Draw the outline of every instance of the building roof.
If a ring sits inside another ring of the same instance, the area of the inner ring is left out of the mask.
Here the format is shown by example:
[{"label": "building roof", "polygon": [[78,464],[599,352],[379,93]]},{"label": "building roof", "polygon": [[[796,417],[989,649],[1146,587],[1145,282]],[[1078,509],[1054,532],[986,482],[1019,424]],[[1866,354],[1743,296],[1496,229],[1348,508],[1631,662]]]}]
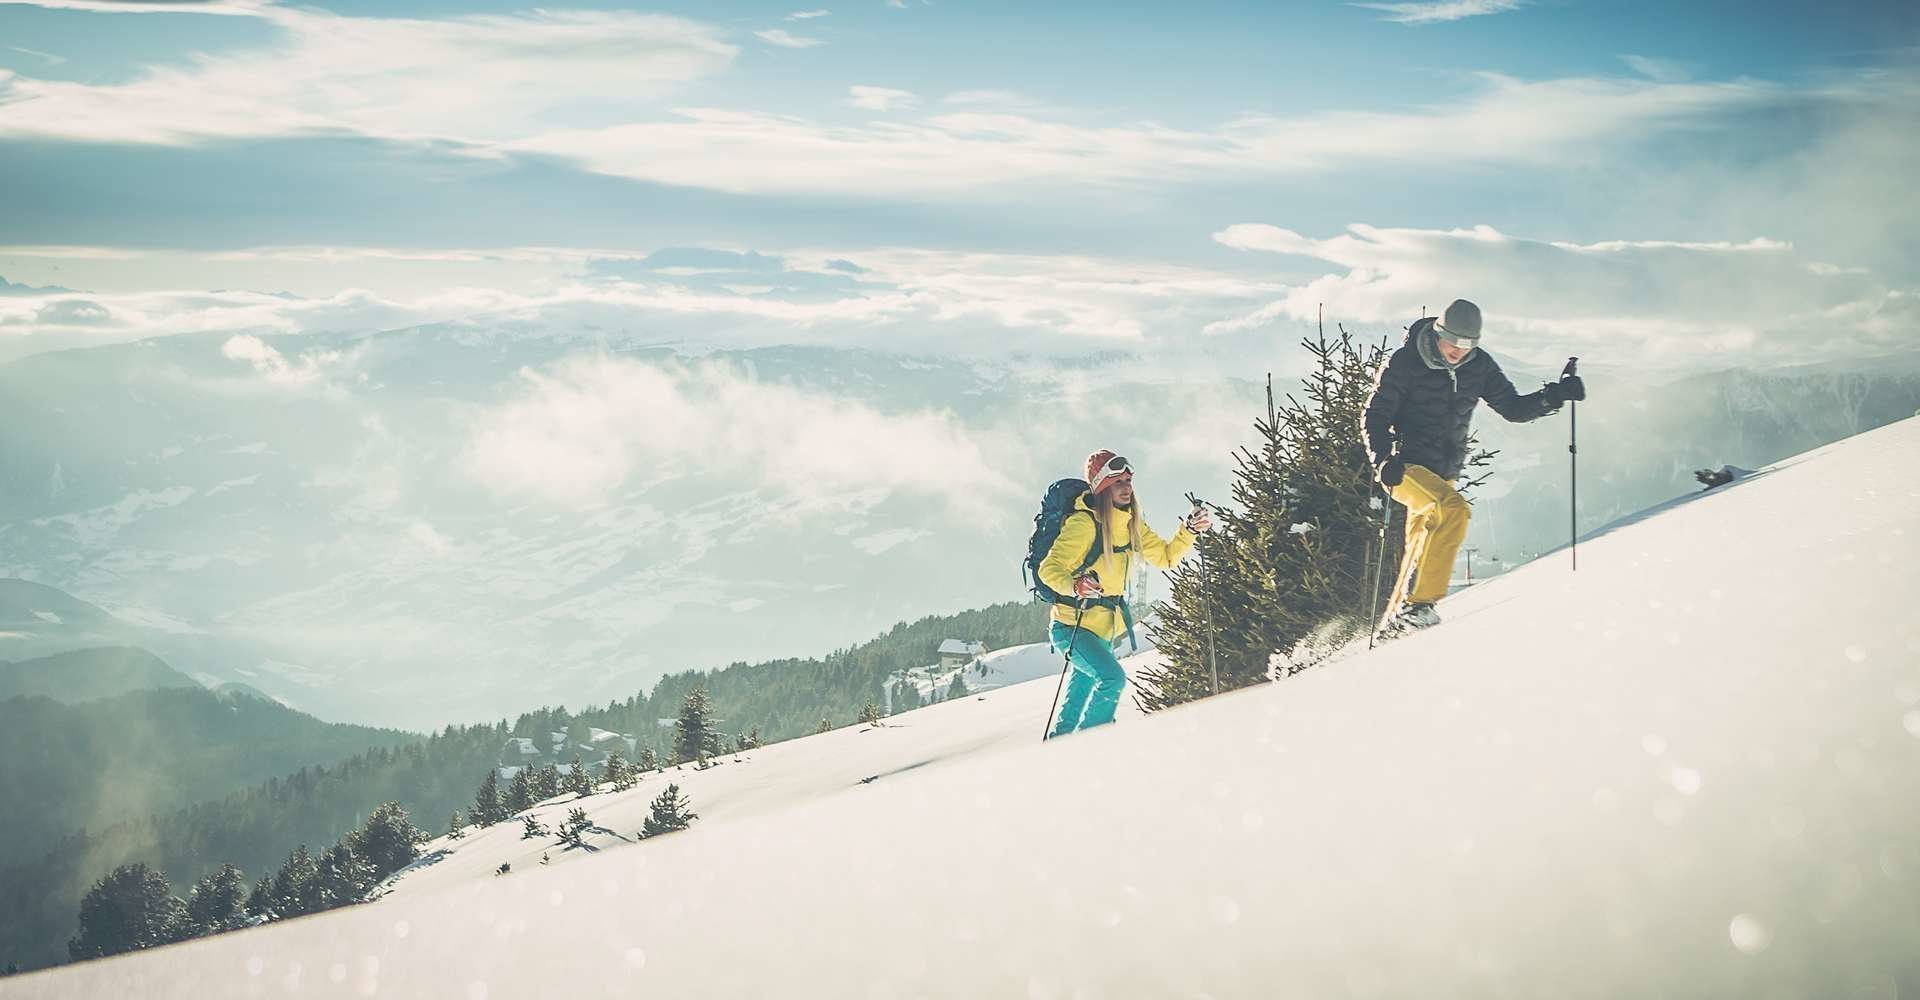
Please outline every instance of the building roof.
[{"label": "building roof", "polygon": [[974,656],[983,655],[986,651],[983,643],[976,641],[967,641],[956,639],[948,639],[942,643],[938,650],[939,655],[953,655]]}]

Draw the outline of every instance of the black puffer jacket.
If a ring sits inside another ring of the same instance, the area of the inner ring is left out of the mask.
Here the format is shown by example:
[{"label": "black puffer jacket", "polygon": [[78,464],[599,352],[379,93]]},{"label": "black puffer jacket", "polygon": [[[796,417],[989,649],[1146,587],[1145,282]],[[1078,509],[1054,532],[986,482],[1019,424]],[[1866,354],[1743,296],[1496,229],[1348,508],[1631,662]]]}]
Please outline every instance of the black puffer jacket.
[{"label": "black puffer jacket", "polygon": [[1524,423],[1557,411],[1559,405],[1543,390],[1521,396],[1495,360],[1485,350],[1475,349],[1459,366],[1449,366],[1440,358],[1432,329],[1433,317],[1417,321],[1409,330],[1407,340],[1381,369],[1363,415],[1363,436],[1375,466],[1396,454],[1403,463],[1422,465],[1447,480],[1457,478],[1464,467],[1473,410],[1482,398],[1506,420]]}]

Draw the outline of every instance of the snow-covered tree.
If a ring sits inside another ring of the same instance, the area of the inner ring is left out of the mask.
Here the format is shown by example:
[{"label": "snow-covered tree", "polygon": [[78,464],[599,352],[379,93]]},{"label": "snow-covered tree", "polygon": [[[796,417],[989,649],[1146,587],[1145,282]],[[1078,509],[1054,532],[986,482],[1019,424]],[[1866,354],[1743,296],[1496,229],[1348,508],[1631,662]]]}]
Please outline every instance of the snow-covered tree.
[{"label": "snow-covered tree", "polygon": [[263,875],[255,883],[247,898],[245,910],[248,917],[257,918],[266,918],[272,916],[272,876]]},{"label": "snow-covered tree", "polygon": [[521,767],[516,772],[503,799],[503,810],[506,815],[518,815],[532,806],[535,802],[532,767]]},{"label": "snow-covered tree", "polygon": [[969,693],[962,673],[956,673],[953,677],[945,698],[949,700],[966,697]]},{"label": "snow-covered tree", "polygon": [[449,840],[458,840],[464,838],[464,831],[465,821],[460,810],[454,809],[451,814],[448,821],[447,836]]},{"label": "snow-covered tree", "polygon": [[659,763],[657,755],[652,747],[645,747],[640,750],[638,766],[642,772],[651,772],[659,769]]},{"label": "snow-covered tree", "polygon": [[749,750],[756,749],[761,745],[761,737],[759,725],[754,725],[745,739],[745,749]]},{"label": "snow-covered tree", "polygon": [[556,766],[550,763],[535,769],[531,779],[534,802],[545,801],[560,794],[560,777]]},{"label": "snow-covered tree", "polygon": [[353,853],[369,865],[376,881],[412,863],[420,854],[419,845],[428,838],[412,824],[406,812],[399,803],[389,801],[377,807],[360,829],[349,834],[346,841]]},{"label": "snow-covered tree", "polygon": [[687,692],[675,722],[674,763],[684,763],[725,752],[724,736],[716,727],[704,686],[696,686]]},{"label": "snow-covered tree", "polygon": [[645,821],[640,835],[643,839],[661,834],[686,829],[698,816],[690,810],[690,802],[682,797],[676,783],[671,785],[652,801],[650,814]]},{"label": "snow-covered tree", "polygon": [[246,908],[248,891],[242,870],[228,862],[215,872],[206,875],[196,883],[186,904],[187,913],[194,936],[218,933],[245,927],[247,920]]},{"label": "snow-covered tree", "polygon": [[881,713],[879,707],[873,701],[869,700],[864,705],[859,716],[859,721],[864,724],[878,726],[881,722]]},{"label": "snow-covered tree", "polygon": [[172,895],[166,875],[141,863],[122,865],[96,882],[81,901],[77,935],[67,943],[70,956],[77,961],[159,946],[179,940],[192,932],[186,905]]},{"label": "snow-covered tree", "polygon": [[474,823],[481,828],[490,826],[505,818],[509,811],[503,809],[498,787],[497,769],[490,766],[477,791],[471,814]]},{"label": "snow-covered tree", "polygon": [[549,835],[550,831],[540,822],[536,816],[530,814],[523,817],[523,828],[522,839],[530,839],[542,837]]},{"label": "snow-covered tree", "polygon": [[317,875],[317,867],[306,845],[302,844],[291,854],[275,874],[270,891],[271,900],[270,915],[275,918],[285,918],[314,912],[313,882]]},{"label": "snow-covered tree", "polygon": [[587,846],[584,837],[594,824],[581,807],[575,807],[570,812],[565,822],[561,826],[558,834],[560,841],[571,847],[583,848]]},{"label": "snow-covered tree", "polygon": [[360,902],[366,893],[378,880],[372,865],[345,840],[324,851],[317,864],[309,895],[316,911],[336,908]]},{"label": "snow-covered tree", "polygon": [[610,752],[604,766],[603,775],[615,792],[622,792],[633,788],[639,779],[633,767],[617,749]]},{"label": "snow-covered tree", "polygon": [[593,794],[594,784],[585,767],[580,756],[576,754],[572,760],[564,780],[563,791],[570,792],[579,797],[585,797]]}]

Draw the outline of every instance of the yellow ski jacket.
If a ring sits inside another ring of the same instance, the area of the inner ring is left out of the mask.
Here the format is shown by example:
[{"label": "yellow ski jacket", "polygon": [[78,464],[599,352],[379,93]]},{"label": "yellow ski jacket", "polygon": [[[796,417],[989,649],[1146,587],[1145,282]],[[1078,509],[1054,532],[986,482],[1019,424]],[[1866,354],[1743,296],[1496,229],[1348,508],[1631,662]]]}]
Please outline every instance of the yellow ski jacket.
[{"label": "yellow ski jacket", "polygon": [[[1095,514],[1084,495],[1077,500],[1075,512],[1067,516],[1054,543],[1038,568],[1038,576],[1048,587],[1070,599],[1074,591],[1074,573],[1087,558],[1095,543]],[[1111,556],[1102,553],[1088,571],[1098,579],[1108,596],[1122,596],[1130,584],[1136,554],[1128,550],[1132,511],[1116,508],[1111,511],[1105,531],[1115,550]],[[1185,524],[1169,539],[1163,540],[1143,521],[1140,526],[1142,556],[1149,565],[1165,569],[1177,565],[1194,543],[1194,537]],[[1089,607],[1080,621],[1081,628],[1110,642],[1125,632],[1125,621],[1115,608]],[[1073,626],[1078,610],[1072,605],[1054,605],[1053,619]]]}]

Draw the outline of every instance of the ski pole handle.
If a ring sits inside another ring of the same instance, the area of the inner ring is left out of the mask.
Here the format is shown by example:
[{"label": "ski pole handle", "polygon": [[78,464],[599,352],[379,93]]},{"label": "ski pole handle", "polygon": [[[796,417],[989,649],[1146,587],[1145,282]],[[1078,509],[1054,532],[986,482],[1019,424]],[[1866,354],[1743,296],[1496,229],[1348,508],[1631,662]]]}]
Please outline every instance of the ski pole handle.
[{"label": "ski pole handle", "polygon": [[1185,522],[1188,529],[1192,531],[1192,522],[1204,512],[1205,503],[1192,492],[1187,492],[1184,497],[1190,504],[1192,509]]},{"label": "ski pole handle", "polygon": [[1576,369],[1579,358],[1576,356],[1570,357],[1561,374],[1561,378],[1573,377],[1576,373]]}]

